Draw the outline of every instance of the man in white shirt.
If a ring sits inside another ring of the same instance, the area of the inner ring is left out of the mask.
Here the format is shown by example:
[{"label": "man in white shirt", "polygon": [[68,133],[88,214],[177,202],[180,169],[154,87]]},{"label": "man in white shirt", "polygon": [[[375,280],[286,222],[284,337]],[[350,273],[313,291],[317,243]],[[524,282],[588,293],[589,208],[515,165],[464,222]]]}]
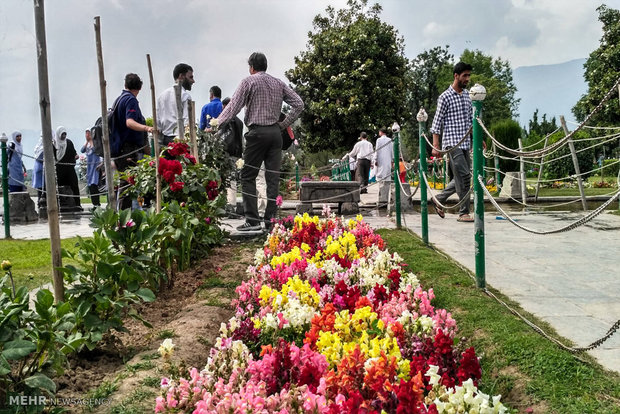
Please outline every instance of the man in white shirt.
[{"label": "man in white shirt", "polygon": [[342,159],[344,160],[350,157],[356,158],[357,163],[356,172],[358,174],[358,178],[361,184],[361,189],[360,193],[367,193],[367,189],[371,162],[374,158],[374,149],[372,144],[368,141],[366,132],[361,132],[359,141],[355,145],[350,153],[346,154]]},{"label": "man in white shirt", "polygon": [[[177,136],[184,137],[184,131],[177,131],[178,127],[177,106],[174,85],[161,93],[157,99],[157,127],[160,137],[160,145],[167,146]],[[176,65],[173,71],[173,77],[178,85],[182,85],[181,100],[183,108],[183,126],[188,124],[188,103],[191,99],[189,92],[194,82],[193,69],[189,64],[181,63]]]},{"label": "man in white shirt", "polygon": [[381,128],[379,132],[379,137],[376,143],[376,158],[375,162],[376,172],[376,179],[379,185],[378,207],[387,206],[390,184],[390,180],[392,175],[393,157],[393,144],[391,139],[386,134],[386,128]]}]

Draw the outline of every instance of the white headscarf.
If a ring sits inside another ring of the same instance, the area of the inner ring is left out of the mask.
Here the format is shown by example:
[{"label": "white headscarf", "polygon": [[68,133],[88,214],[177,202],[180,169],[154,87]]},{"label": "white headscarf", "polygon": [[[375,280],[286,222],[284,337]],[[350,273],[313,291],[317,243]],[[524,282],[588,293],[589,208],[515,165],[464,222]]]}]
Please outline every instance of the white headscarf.
[{"label": "white headscarf", "polygon": [[56,133],[53,141],[55,147],[57,151],[56,154],[56,158],[57,162],[63,158],[67,147],[67,143],[66,139],[61,139],[63,133],[67,133],[65,127],[59,126],[56,131]]},{"label": "white headscarf", "polygon": [[14,131],[12,134],[11,139],[11,143],[14,144],[14,151],[19,153],[21,157],[23,153],[23,149],[22,144],[21,142],[17,142],[16,138],[18,135],[22,135],[20,131]]},{"label": "white headscarf", "polygon": [[43,153],[44,149],[43,144],[43,134],[41,133],[39,140],[35,147],[34,152],[35,159],[39,159],[39,158]]}]

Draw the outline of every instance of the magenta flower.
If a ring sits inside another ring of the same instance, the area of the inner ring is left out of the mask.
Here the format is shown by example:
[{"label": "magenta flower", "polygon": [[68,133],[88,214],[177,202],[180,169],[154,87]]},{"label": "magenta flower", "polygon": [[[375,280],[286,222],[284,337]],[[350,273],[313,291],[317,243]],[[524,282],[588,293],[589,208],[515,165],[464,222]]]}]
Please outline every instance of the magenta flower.
[{"label": "magenta flower", "polygon": [[276,206],[281,207],[283,203],[283,199],[281,195],[278,195],[276,198]]}]

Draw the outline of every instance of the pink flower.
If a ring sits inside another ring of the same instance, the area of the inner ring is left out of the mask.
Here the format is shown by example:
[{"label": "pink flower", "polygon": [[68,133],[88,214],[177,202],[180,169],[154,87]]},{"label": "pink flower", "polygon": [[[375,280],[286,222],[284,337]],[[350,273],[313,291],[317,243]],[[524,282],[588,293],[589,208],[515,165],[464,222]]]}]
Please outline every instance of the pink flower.
[{"label": "pink flower", "polygon": [[212,220],[210,217],[205,217],[207,218],[204,218],[205,223],[207,224],[211,224]]},{"label": "pink flower", "polygon": [[121,227],[126,228],[130,228],[135,226],[135,222],[131,219],[130,219]]},{"label": "pink flower", "polygon": [[278,195],[276,198],[276,206],[281,207],[283,203],[283,199],[281,195]]}]

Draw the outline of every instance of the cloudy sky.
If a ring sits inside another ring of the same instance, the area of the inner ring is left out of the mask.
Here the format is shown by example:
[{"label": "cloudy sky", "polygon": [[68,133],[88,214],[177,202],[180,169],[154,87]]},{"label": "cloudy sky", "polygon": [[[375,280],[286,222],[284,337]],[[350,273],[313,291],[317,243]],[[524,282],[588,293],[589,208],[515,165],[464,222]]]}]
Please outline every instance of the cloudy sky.
[{"label": "cloudy sky", "polygon": [[[93,22],[95,16],[101,16],[102,32],[108,104],[121,92],[124,74],[136,72],[146,81],[139,98],[144,115],[151,116],[151,103],[146,54],[150,53],[154,68],[155,88],[158,93],[172,84],[172,69],[176,63],[185,62],[193,66],[196,82],[191,92],[198,108],[207,102],[209,86],[220,85],[225,96],[232,94],[240,79],[247,75],[247,58],[252,51],[260,50],[268,56],[270,73],[280,77],[294,64],[294,57],[306,48],[308,30],[312,30],[312,19],[329,5],[339,8],[346,5],[346,1],[301,0],[47,0],[45,4],[52,126],[64,125],[77,142],[82,142],[83,130],[91,126],[100,113],[100,97]],[[449,44],[451,52],[457,56],[467,47],[509,60],[513,67],[559,63],[586,56],[598,46],[601,32],[596,10],[603,0],[437,0],[429,3],[416,0],[379,0],[383,8],[382,19],[395,27],[404,38],[406,55],[410,58],[431,47]],[[33,0],[0,0],[0,131],[8,134],[15,129],[31,130],[33,136],[24,135],[27,141],[36,141],[40,128]],[[605,0],[609,7],[620,8],[620,0]]]}]

